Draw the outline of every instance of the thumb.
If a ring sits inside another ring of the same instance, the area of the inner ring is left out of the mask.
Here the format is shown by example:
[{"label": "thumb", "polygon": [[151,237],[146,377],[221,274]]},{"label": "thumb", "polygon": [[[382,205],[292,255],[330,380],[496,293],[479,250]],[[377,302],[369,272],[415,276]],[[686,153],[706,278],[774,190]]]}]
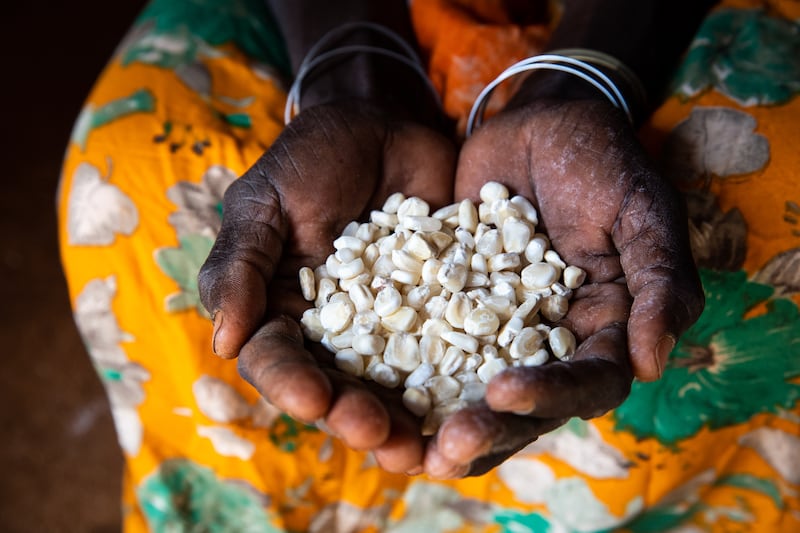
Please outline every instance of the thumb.
[{"label": "thumb", "polygon": [[680,196],[668,184],[656,177],[629,196],[615,225],[614,241],[621,254],[621,263],[633,301],[628,328],[630,354],[636,377],[644,382],[660,378],[669,355],[679,337],[697,320],[704,306],[704,295],[689,245],[687,217]]},{"label": "thumb", "polygon": [[226,192],[223,201],[223,220],[221,230],[211,251],[199,274],[198,282],[201,301],[214,319],[214,329],[212,347],[214,353],[224,358],[236,357],[244,344],[263,322],[267,307],[267,288],[281,255],[286,232],[286,223],[282,214],[278,194],[262,173],[250,169],[243,177],[233,183]]}]

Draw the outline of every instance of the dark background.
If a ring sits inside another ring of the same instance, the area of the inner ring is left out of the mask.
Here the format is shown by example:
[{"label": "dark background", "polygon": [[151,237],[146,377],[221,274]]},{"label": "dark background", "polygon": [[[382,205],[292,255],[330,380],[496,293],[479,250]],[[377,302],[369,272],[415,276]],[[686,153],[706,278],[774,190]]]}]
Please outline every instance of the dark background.
[{"label": "dark background", "polygon": [[91,86],[132,21],[145,4],[144,0],[102,1],[98,0],[44,1],[13,0],[4,5],[0,35],[3,124],[1,145],[3,164],[0,207],[0,532],[111,532],[120,530],[120,483],[122,464],[104,391],[91,366],[73,322],[58,254],[55,208],[56,189],[63,155],[72,125]]}]

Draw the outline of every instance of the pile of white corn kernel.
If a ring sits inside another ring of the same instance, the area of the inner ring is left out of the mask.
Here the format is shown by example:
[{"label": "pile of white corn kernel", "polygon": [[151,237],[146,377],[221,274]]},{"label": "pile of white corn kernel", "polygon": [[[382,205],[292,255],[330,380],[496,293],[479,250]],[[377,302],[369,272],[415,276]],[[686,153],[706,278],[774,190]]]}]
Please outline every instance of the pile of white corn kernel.
[{"label": "pile of white corn kernel", "polygon": [[447,416],[484,397],[487,383],[508,366],[537,366],[545,363],[553,357],[566,361],[575,353],[576,339],[567,328],[550,326],[566,314],[571,293],[585,280],[585,272],[576,266],[567,266],[554,250],[549,249],[549,238],[535,231],[539,216],[533,205],[522,196],[510,197],[505,185],[489,181],[480,190],[481,203],[476,207],[469,199],[442,208],[432,214],[426,201],[396,193],[388,197],[381,211],[372,211],[369,223],[351,222],[333,244],[336,252],[314,270],[304,266],[299,273],[302,295],[316,305],[305,312],[301,322],[306,337],[335,353],[335,364],[343,371],[392,388],[404,385],[403,403],[415,415],[424,416],[422,434],[433,434]]}]

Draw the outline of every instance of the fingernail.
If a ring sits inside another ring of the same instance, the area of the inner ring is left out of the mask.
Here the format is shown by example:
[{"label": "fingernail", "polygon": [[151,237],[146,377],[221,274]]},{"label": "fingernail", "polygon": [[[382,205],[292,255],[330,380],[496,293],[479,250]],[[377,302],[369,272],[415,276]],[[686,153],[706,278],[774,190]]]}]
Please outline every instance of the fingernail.
[{"label": "fingernail", "polygon": [[217,337],[221,327],[223,323],[223,314],[221,311],[217,311],[214,316],[214,320],[212,340],[212,350],[215,355],[220,355],[217,350]]},{"label": "fingernail", "polygon": [[421,474],[424,472],[424,468],[420,465],[406,472],[406,475],[411,476],[416,476]]},{"label": "fingernail", "polygon": [[676,338],[670,334],[665,334],[658,342],[655,350],[657,370],[659,379],[662,376],[664,368],[671,352],[674,348],[676,344]]}]

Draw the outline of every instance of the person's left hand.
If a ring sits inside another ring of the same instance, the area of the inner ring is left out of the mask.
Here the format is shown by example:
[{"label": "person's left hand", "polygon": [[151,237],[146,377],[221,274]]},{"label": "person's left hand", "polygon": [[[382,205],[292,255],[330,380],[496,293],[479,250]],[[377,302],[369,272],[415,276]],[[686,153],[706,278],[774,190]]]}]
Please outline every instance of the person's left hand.
[{"label": "person's left hand", "polygon": [[480,187],[487,181],[498,181],[532,201],[539,211],[539,230],[549,235],[553,247],[568,264],[579,266],[587,272],[587,282],[575,292],[567,315],[560,323],[574,332],[580,345],[571,361],[507,369],[489,383],[485,403],[462,410],[447,419],[426,449],[425,472],[434,477],[457,477],[483,473],[545,433],[574,417],[595,418],[619,405],[627,397],[634,375],[643,380],[657,379],[678,336],[696,320],[703,308],[703,294],[689,248],[685,214],[677,193],[652,169],[623,115],[606,102],[591,100],[557,101],[538,101],[494,117],[465,142],[459,159],[454,196],[477,200]]}]

